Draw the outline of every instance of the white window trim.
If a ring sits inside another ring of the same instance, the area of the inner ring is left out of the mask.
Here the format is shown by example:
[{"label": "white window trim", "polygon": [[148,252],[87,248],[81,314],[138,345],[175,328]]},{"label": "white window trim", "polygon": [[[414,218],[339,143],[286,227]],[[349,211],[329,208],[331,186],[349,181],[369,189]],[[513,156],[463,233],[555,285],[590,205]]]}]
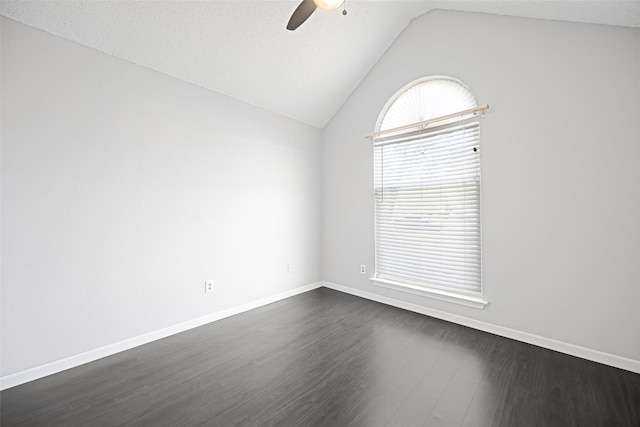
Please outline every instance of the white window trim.
[{"label": "white window trim", "polygon": [[375,285],[390,289],[409,293],[437,300],[456,304],[477,309],[483,309],[489,303],[480,296],[473,294],[465,294],[461,292],[457,292],[449,291],[432,287],[417,286],[406,283],[373,277],[369,278]]},{"label": "white window trim", "polygon": [[[408,283],[403,281],[385,278],[373,277],[369,278],[374,285],[437,300],[482,310],[489,302],[483,298],[483,285],[481,278],[479,292],[475,292],[453,289],[447,289],[442,287]],[[415,86],[433,79],[445,79],[454,81],[466,88],[474,100],[473,94],[461,81],[445,76],[432,76],[417,80],[407,85],[399,91],[388,101],[378,118],[376,125],[376,132],[366,137],[375,141],[382,133],[397,133],[401,130],[419,128],[415,133],[421,132],[421,128],[435,122],[459,116],[460,122],[468,114],[475,116],[480,112],[488,109],[488,105],[480,106],[417,123],[407,125],[389,130],[380,130],[382,121],[388,110],[406,91]],[[394,139],[391,137],[382,137],[382,139]],[[479,243],[482,247],[482,238]]]}]

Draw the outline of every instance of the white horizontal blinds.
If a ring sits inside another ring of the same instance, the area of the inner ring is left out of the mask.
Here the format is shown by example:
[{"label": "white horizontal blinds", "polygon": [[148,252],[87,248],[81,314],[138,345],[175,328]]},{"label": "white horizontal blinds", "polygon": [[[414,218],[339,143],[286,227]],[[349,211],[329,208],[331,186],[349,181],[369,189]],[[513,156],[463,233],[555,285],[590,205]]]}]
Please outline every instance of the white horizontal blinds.
[{"label": "white horizontal blinds", "polygon": [[480,292],[481,257],[480,248],[480,196],[479,121],[475,119],[448,124],[407,139],[382,139],[374,143],[376,263],[376,277],[421,286],[432,286],[463,291]]},{"label": "white horizontal blinds", "polygon": [[[446,77],[429,77],[412,83],[401,90],[386,105],[379,119],[377,129],[381,134],[374,134],[375,232],[375,250],[376,278],[422,287],[437,287],[449,290],[481,293],[480,173],[479,143],[480,125],[477,115],[466,115],[457,113],[478,107],[474,95],[459,81]],[[390,130],[454,114],[456,117],[430,124],[397,131]]]}]

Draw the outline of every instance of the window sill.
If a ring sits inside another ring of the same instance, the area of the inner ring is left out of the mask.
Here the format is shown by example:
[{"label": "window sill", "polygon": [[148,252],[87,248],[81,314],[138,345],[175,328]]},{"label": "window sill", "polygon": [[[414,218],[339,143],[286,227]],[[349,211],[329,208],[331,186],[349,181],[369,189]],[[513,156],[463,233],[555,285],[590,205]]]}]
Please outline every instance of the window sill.
[{"label": "window sill", "polygon": [[429,298],[452,303],[478,309],[483,309],[489,302],[478,296],[470,295],[432,288],[426,288],[389,280],[372,277],[370,279],[375,285],[395,290],[409,293]]}]

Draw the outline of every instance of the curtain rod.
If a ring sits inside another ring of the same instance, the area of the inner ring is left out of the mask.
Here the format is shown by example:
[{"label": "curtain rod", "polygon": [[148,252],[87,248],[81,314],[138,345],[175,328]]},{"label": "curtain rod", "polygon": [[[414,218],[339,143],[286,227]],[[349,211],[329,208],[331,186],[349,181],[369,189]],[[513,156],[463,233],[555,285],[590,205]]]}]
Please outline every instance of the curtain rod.
[{"label": "curtain rod", "polygon": [[481,111],[489,109],[489,104],[484,104],[484,105],[461,111],[447,115],[411,124],[403,126],[376,132],[370,134],[365,136],[365,138],[372,139],[378,138],[380,136],[385,134],[398,132],[404,130],[412,129],[418,127],[423,127],[433,123],[435,123],[453,118],[467,116],[465,115],[476,114]]}]

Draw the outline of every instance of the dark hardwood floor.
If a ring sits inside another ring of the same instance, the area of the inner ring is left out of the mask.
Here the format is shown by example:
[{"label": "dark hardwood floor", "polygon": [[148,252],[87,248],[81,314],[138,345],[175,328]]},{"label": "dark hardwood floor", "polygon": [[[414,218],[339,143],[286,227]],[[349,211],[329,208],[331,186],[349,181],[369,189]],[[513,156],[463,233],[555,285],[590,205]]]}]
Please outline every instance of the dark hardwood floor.
[{"label": "dark hardwood floor", "polygon": [[313,425],[344,426],[640,426],[640,375],[551,351],[330,290],[321,288],[26,384],[1,392],[1,426],[309,426]]}]

